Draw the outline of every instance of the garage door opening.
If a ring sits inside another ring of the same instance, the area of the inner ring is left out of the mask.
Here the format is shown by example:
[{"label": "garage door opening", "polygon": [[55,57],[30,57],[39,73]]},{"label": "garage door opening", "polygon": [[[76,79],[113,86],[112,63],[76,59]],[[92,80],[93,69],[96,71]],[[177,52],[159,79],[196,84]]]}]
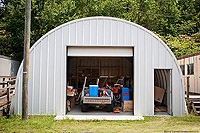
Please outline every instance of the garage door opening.
[{"label": "garage door opening", "polygon": [[154,114],[157,115],[172,115],[172,93],[171,86],[171,70],[169,69],[154,69]]},{"label": "garage door opening", "polygon": [[[90,57],[68,56],[67,59],[67,102],[66,100],[67,107],[66,111],[68,115],[89,114],[101,115],[114,114],[133,115],[133,57]],[[121,108],[126,105],[126,108]],[[116,113],[119,111],[121,113]]]}]

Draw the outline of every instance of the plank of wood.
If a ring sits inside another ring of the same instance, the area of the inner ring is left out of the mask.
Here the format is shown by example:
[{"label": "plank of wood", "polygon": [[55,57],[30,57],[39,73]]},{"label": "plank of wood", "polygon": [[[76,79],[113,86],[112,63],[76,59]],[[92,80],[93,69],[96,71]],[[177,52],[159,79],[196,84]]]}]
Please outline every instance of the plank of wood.
[{"label": "plank of wood", "polygon": [[9,94],[12,93],[14,92],[12,91],[16,88],[15,87],[13,84],[12,86],[10,86],[3,88],[0,89],[0,98],[5,95],[6,95],[6,94],[9,88]]},{"label": "plank of wood", "polygon": [[200,102],[200,99],[198,98],[193,98],[191,99],[190,97],[189,101],[192,102]]},{"label": "plank of wood", "polygon": [[7,88],[7,102],[9,103],[11,101],[10,98],[10,88]]},{"label": "plank of wood", "polygon": [[0,90],[0,97],[6,94],[7,92],[7,90]]},{"label": "plank of wood", "polygon": [[11,79],[13,80],[6,80],[2,82],[0,82],[0,85],[11,84],[13,85],[14,83],[15,85],[16,79]]},{"label": "plank of wood", "polygon": [[[4,105],[8,103],[7,96],[8,95],[4,95],[6,96],[0,97],[0,106]],[[13,95],[14,94],[10,94],[9,101]]]},{"label": "plank of wood", "polygon": [[7,83],[13,85],[15,84],[16,80],[17,79],[12,79],[14,80],[8,80]]},{"label": "plank of wood", "polygon": [[7,90],[7,88],[14,89],[15,89],[15,85],[11,85],[0,89],[1,90]]},{"label": "plank of wood", "polygon": [[7,81],[2,81],[4,82],[0,82],[0,85],[4,85],[8,84]]},{"label": "plank of wood", "polygon": [[0,78],[16,78],[16,76],[0,76]]},{"label": "plank of wood", "polygon": [[5,109],[6,106],[4,106],[7,105],[11,105],[11,101],[9,104],[6,104],[3,106],[0,106],[0,111],[4,109]]}]

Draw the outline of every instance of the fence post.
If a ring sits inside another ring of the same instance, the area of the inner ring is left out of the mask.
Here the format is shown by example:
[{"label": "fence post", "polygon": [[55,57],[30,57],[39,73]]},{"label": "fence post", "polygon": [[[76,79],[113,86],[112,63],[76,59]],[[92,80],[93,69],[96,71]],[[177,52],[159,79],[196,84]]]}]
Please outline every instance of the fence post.
[{"label": "fence post", "polygon": [[10,104],[10,87],[7,87],[7,108],[6,112],[7,118],[9,118]]},{"label": "fence post", "polygon": [[190,106],[189,97],[189,86],[190,88],[189,79],[191,77],[187,76],[187,86],[186,90],[187,88],[186,95],[186,100],[188,112],[190,113],[191,111],[190,107],[192,106]]},{"label": "fence post", "polygon": [[189,86],[190,88],[189,79],[191,77],[187,76],[187,93],[186,91],[187,99],[188,103],[189,101]]},{"label": "fence post", "polygon": [[2,85],[3,89],[5,86],[4,81],[5,83],[5,78],[3,78],[3,87]]}]

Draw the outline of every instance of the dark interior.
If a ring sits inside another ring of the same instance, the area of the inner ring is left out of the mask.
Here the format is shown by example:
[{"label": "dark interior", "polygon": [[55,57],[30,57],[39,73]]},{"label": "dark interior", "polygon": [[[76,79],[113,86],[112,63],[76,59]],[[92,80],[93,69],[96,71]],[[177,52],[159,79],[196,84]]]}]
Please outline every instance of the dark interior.
[{"label": "dark interior", "polygon": [[[115,84],[119,84],[124,86],[123,87],[129,88],[129,100],[133,100],[133,58],[131,57],[101,57],[67,57],[67,86],[73,86],[73,89],[76,91],[76,95],[73,100],[75,100],[74,105],[69,107],[71,107],[71,113],[73,110],[73,108],[76,108],[80,106],[80,96],[79,96],[82,91],[85,78],[87,75],[87,81],[85,86],[89,88],[89,85],[95,85],[97,84],[97,80],[99,77],[99,87],[101,88],[103,87],[109,89],[107,86],[114,87]],[[118,103],[115,104],[114,107],[122,107],[122,103],[121,98],[119,98]],[[70,100],[70,96],[67,96],[67,100]],[[103,109],[99,109],[99,111],[104,111]],[[119,90],[118,94],[121,93]],[[69,93],[67,90],[67,94]]]}]

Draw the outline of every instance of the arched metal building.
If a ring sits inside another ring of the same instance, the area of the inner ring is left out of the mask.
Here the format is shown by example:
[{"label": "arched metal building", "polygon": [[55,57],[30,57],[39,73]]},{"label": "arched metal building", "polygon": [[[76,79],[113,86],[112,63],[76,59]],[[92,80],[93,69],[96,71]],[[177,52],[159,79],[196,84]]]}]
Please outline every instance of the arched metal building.
[{"label": "arched metal building", "polygon": [[[154,116],[154,87],[155,85],[166,89],[167,104],[168,114],[175,116],[180,116],[184,115],[185,104],[184,95],[184,87],[181,70],[174,55],[164,42],[156,35],[143,27],[131,22],[117,18],[107,17],[90,17],[76,20],[61,25],[52,30],[39,39],[30,49],[30,62],[29,79],[28,102],[29,114],[36,115],[66,115],[66,91],[67,75],[68,71],[67,67],[68,58],[72,57],[128,57],[133,59],[132,74],[133,72],[133,100],[134,106],[133,115]],[[21,102],[22,94],[22,88],[23,62],[22,62],[17,75],[16,88],[14,104],[14,110],[15,114],[21,114],[22,100]]]}]

